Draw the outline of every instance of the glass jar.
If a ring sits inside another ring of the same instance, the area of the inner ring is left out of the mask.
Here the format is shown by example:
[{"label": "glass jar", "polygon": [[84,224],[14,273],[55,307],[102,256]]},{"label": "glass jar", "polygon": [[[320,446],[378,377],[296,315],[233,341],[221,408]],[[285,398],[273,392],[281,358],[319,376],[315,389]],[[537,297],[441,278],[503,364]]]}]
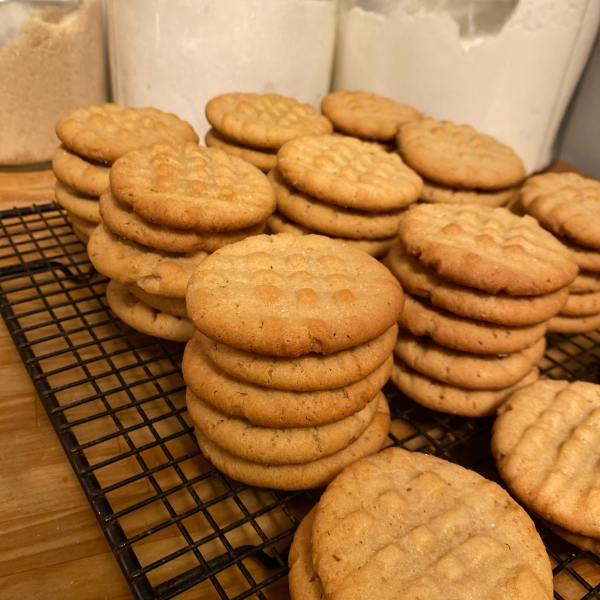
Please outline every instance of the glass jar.
[{"label": "glass jar", "polygon": [[55,125],[60,118],[75,108],[93,103],[103,103],[106,99],[106,65],[102,18],[102,0],[25,1],[11,0],[0,3],[0,166],[28,165],[50,161],[59,141],[55,134]]},{"label": "glass jar", "polygon": [[255,92],[275,92],[317,105],[329,89],[332,69],[336,22],[336,0],[177,0],[108,0],[108,27],[113,93],[117,103],[127,106],[152,106],[175,113],[191,123],[202,138],[209,127],[204,114],[204,108],[208,100],[216,95],[232,91]]},{"label": "glass jar", "polygon": [[410,105],[435,118],[470,124],[512,146],[524,161],[529,173],[548,166],[554,154],[554,141],[559,124],[582,71],[593,42],[600,18],[600,0],[439,0],[342,0],[333,89],[363,89],[383,94]]}]

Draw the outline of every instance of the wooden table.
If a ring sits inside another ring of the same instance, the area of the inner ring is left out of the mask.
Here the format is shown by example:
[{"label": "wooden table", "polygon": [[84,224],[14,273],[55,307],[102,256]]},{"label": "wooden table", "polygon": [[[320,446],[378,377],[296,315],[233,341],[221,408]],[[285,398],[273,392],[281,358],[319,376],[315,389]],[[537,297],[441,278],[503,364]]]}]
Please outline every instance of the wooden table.
[{"label": "wooden table", "polygon": [[[71,600],[124,599],[132,596],[55,434],[2,320],[0,320],[0,379],[2,386],[0,396],[0,595],[1,599]],[[22,173],[0,173],[0,209],[52,201],[54,178],[50,171]],[[555,170],[574,170],[569,165],[559,164]],[[216,593],[208,591],[206,597],[216,597]],[[573,598],[581,597],[574,592]]]}]

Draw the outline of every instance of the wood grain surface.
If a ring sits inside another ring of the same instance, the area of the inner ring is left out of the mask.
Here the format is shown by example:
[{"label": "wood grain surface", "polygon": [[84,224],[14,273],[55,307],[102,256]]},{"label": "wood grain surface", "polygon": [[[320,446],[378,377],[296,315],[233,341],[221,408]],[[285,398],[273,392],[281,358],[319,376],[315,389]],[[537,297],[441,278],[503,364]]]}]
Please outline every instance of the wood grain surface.
[{"label": "wood grain surface", "polygon": [[[83,493],[2,320],[0,320],[0,596],[3,600],[73,600],[128,599],[132,596],[111,551]],[[0,209],[52,201],[54,180],[50,171],[38,172],[0,173]],[[141,558],[158,555],[171,549],[175,536],[166,531],[138,548]],[[565,600],[579,600],[586,592],[566,573],[555,582]],[[219,575],[219,581],[226,585],[230,594],[243,592],[239,572],[230,570]],[[209,581],[177,598],[187,599],[219,598]],[[122,492],[120,499],[124,505],[146,494],[145,482]],[[593,584],[600,582],[600,568],[589,559],[589,565],[582,564],[578,567]],[[287,599],[287,583],[285,578],[271,588],[268,597]],[[155,516],[150,513],[131,522],[131,530],[147,528]],[[555,170],[574,170],[569,165],[561,164]],[[201,532],[204,525],[199,525],[196,531]],[[110,454],[115,449],[103,448]]]}]

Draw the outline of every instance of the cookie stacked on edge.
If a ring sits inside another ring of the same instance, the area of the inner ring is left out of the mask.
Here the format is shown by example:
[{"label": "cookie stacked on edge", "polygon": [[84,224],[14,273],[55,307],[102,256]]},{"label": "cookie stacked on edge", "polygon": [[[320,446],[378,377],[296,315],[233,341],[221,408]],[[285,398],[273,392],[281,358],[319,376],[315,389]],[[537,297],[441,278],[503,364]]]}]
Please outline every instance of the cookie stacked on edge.
[{"label": "cookie stacked on edge", "polygon": [[53,170],[57,180],[55,191],[56,200],[67,212],[75,233],[83,243],[87,243],[92,231],[101,221],[98,199],[109,186],[109,172],[112,163],[127,152],[157,142],[198,142],[198,136],[190,125],[173,114],[163,112],[154,108],[123,108],[114,104],[104,104],[78,108],[60,120],[56,126],[56,133],[62,143],[53,157]]},{"label": "cookie stacked on edge", "polygon": [[386,441],[391,416],[384,396],[380,391],[390,375],[393,361],[392,353],[397,331],[396,322],[403,308],[403,294],[399,284],[386,268],[370,256],[322,236],[260,235],[226,247],[204,260],[191,278],[186,298],[189,315],[198,331],[185,348],[182,373],[188,387],[187,404],[203,454],[225,474],[251,485],[281,489],[305,489],[325,485],[348,464],[379,450]]},{"label": "cookie stacked on edge", "polygon": [[538,375],[536,366],[545,351],[544,337],[548,321],[561,310],[568,297],[567,286],[573,282],[578,270],[565,247],[529,217],[519,217],[502,208],[421,204],[409,210],[400,225],[398,242],[385,260],[406,291],[405,307],[399,322],[402,331],[395,350],[396,360],[392,375],[393,383],[410,398],[434,410],[471,417],[490,415],[516,389],[534,381]]},{"label": "cookie stacked on edge", "polygon": [[330,484],[314,509],[304,518],[294,537],[289,556],[291,600],[370,600],[459,598],[469,600],[510,598],[514,600],[551,600],[553,596],[552,567],[542,541],[527,513],[499,486],[474,472],[436,457],[393,447],[349,466]]},{"label": "cookie stacked on edge", "polygon": [[107,300],[112,310],[121,320],[142,333],[180,342],[189,340],[194,329],[187,317],[185,295],[190,276],[198,265],[212,252],[223,246],[262,232],[267,218],[275,208],[274,192],[266,176],[255,167],[218,149],[200,147],[192,142],[185,144],[158,143],[127,153],[115,162],[110,173],[110,187],[100,197],[100,211],[103,222],[92,234],[88,246],[88,252],[95,269],[111,279],[107,291]]},{"label": "cookie stacked on edge", "polygon": [[376,144],[338,135],[303,136],[285,144],[280,150],[277,157],[278,167],[268,174],[275,189],[278,212],[269,219],[269,227],[273,232],[300,235],[315,233],[330,236],[377,257],[388,251],[395,236],[405,208],[417,200],[421,191],[422,179],[404,164],[397,154],[387,152]]},{"label": "cookie stacked on edge", "polygon": [[232,155],[245,160],[263,171],[267,172],[276,166],[278,149],[287,142],[300,136],[333,132],[333,125],[310,104],[301,104],[297,100],[277,94],[262,94],[234,92],[217,96],[208,102],[205,110],[207,119],[213,128],[207,132],[205,142],[207,146],[220,148]]},{"label": "cookie stacked on edge", "polygon": [[413,121],[401,124],[397,138],[398,149],[405,162],[425,179],[420,198],[421,202],[449,204],[475,204],[491,207],[497,207],[507,205],[518,196],[517,185],[524,179],[526,172],[522,162],[512,149],[490,136],[481,133],[468,125],[459,125],[449,121],[437,121],[431,118],[426,118],[420,121]]},{"label": "cookie stacked on edge", "polygon": [[600,182],[586,178],[574,173],[548,173],[530,178],[524,184],[521,193],[521,205],[526,213],[536,218],[542,226],[556,235],[571,250],[573,258],[581,269],[579,275],[569,288],[570,294],[567,302],[560,312],[549,324],[549,331],[565,333],[578,333],[592,331],[600,327]]}]

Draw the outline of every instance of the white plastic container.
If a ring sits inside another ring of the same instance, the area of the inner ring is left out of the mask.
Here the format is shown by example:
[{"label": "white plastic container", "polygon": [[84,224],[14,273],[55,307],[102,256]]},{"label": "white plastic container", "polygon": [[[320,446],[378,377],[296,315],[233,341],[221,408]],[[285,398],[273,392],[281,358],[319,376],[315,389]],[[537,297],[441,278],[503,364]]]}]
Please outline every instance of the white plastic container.
[{"label": "white plastic container", "polygon": [[332,70],[336,23],[335,0],[109,0],[108,7],[109,42],[113,90],[115,102],[127,106],[153,106],[176,113],[191,123],[202,138],[209,127],[204,115],[204,108],[208,100],[218,94],[232,91],[275,92],[317,105],[329,90]]},{"label": "white plastic container", "polygon": [[600,0],[342,0],[333,89],[363,89],[380,93],[411,105],[435,118],[470,124],[512,146],[524,161],[529,173],[548,166],[554,154],[554,139],[563,114],[584,66],[600,21]]}]

